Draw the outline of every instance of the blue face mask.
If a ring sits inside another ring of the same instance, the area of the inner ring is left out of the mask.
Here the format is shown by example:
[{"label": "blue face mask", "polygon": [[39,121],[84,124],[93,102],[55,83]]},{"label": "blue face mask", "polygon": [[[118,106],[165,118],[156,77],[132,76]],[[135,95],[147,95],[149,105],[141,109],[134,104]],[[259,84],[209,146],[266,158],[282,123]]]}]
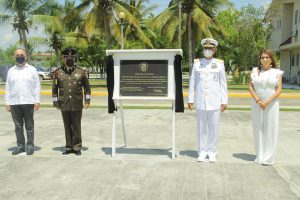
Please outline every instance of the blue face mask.
[{"label": "blue face mask", "polygon": [[205,49],[204,48],[203,53],[205,57],[205,58],[209,58],[213,56],[214,53],[213,50],[209,49]]}]

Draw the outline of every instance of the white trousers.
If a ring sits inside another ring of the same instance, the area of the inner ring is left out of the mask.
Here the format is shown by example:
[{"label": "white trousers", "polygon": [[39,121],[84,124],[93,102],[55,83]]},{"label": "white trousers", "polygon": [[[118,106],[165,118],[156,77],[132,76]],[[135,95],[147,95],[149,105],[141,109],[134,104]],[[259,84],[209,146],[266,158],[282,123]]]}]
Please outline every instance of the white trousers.
[{"label": "white trousers", "polygon": [[252,126],[254,138],[256,157],[255,162],[262,164],[266,164],[269,165],[274,164],[275,154],[278,134],[279,124],[279,102],[276,98],[264,111],[259,107],[253,99],[252,102]]},{"label": "white trousers", "polygon": [[220,116],[220,110],[211,110],[209,111],[197,109],[196,111],[197,115],[197,122],[198,142],[198,153],[199,155],[201,151],[205,151],[211,153],[216,153],[217,151],[216,144],[217,146],[217,139],[218,131]]}]

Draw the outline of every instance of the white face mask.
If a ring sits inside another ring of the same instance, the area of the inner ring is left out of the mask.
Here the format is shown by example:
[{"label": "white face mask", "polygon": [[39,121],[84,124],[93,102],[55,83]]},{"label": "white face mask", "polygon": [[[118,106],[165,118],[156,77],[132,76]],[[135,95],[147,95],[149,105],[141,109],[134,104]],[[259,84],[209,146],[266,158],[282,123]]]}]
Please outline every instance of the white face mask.
[{"label": "white face mask", "polygon": [[203,53],[206,59],[207,58],[211,58],[213,56],[214,52],[213,50],[209,49],[205,49],[204,48]]}]

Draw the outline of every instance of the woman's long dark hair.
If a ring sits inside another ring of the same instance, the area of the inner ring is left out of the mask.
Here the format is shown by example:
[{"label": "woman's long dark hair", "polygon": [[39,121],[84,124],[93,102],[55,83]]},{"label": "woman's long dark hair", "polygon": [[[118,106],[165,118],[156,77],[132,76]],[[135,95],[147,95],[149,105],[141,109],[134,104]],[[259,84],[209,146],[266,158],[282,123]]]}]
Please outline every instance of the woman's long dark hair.
[{"label": "woman's long dark hair", "polygon": [[261,60],[262,54],[266,54],[270,57],[271,61],[271,64],[272,68],[276,68],[276,64],[272,51],[268,49],[263,49],[260,54],[259,59],[259,66],[258,68],[260,73],[262,67]]}]

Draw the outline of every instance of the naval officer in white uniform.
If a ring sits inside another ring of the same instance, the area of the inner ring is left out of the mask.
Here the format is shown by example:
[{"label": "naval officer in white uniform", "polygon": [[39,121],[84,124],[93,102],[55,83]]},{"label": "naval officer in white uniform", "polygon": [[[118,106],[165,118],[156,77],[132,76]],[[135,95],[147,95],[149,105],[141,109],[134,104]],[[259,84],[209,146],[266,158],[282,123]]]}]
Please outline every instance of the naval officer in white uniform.
[{"label": "naval officer in white uniform", "polygon": [[[219,126],[220,112],[226,111],[228,99],[227,86],[225,72],[224,61],[213,57],[215,53],[218,43],[215,39],[207,38],[201,41],[203,48],[203,53],[205,58],[199,59],[195,59],[189,83],[189,87],[188,106],[191,111],[195,105],[197,116],[198,147],[198,161],[201,162],[205,161],[208,156],[210,162],[216,162],[218,126]],[[207,127],[208,129],[208,136],[207,133]]]}]

